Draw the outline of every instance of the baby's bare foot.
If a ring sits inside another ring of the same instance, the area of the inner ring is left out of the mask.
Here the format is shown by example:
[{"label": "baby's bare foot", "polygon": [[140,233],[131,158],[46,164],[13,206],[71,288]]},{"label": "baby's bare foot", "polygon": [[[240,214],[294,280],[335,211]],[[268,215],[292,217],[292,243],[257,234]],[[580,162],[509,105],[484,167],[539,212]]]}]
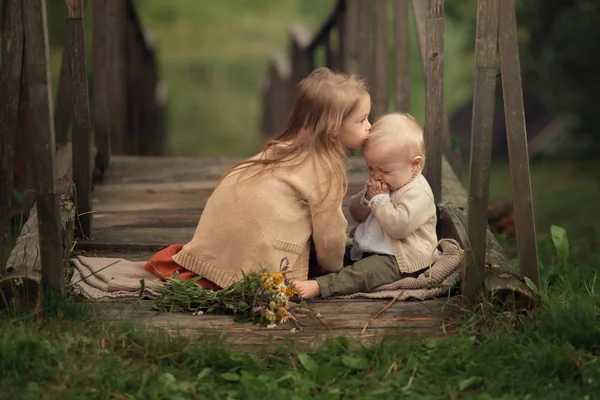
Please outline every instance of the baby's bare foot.
[{"label": "baby's bare foot", "polygon": [[316,280],[299,281],[295,280],[293,283],[297,290],[301,298],[306,300],[314,298],[320,296],[321,292],[318,284]]}]

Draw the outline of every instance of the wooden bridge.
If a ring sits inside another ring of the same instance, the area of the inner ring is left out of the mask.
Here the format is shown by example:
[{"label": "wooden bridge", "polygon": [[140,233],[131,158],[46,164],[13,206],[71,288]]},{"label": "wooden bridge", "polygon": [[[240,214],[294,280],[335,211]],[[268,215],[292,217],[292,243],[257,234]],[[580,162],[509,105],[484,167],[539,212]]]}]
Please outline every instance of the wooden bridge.
[{"label": "wooden bridge", "polygon": [[[34,204],[5,269],[0,269],[0,289],[5,302],[38,303],[42,287],[61,293],[65,292],[65,266],[72,252],[145,261],[155,252],[171,244],[187,242],[192,236],[205,203],[224,170],[237,160],[230,159],[165,157],[162,115],[165,97],[157,72],[154,51],[137,17],[133,1],[93,0],[94,119],[90,118],[84,38],[84,0],[66,0],[68,34],[64,49],[57,100],[53,101],[49,84],[48,43],[44,0],[5,0],[0,83],[0,119],[2,172],[0,186],[0,263],[6,265],[14,168],[21,160],[15,157],[15,144],[28,139],[32,149]],[[469,193],[460,185],[460,157],[453,152],[443,100],[444,0],[339,0],[321,28],[313,35],[299,23],[290,28],[290,48],[274,54],[263,82],[263,131],[269,135],[280,127],[289,109],[296,84],[317,65],[365,77],[371,86],[374,116],[393,110],[410,110],[408,19],[412,13],[415,22],[426,86],[425,130],[428,162],[425,174],[432,187],[440,210],[439,236],[457,239],[466,251],[461,298],[474,303],[481,294],[525,306],[532,297],[523,277],[538,285],[538,270],[513,0],[480,0],[478,5],[472,140]],[[242,340],[242,346],[278,343],[291,336],[311,345],[321,336],[344,334],[361,337],[392,333],[411,334],[417,332],[440,336],[451,334],[452,311],[448,299],[395,303],[377,320],[370,319],[389,302],[369,300],[326,300],[313,303],[324,317],[293,336],[285,324],[273,330],[231,323],[231,317],[156,314],[147,302],[101,304],[100,315],[113,320],[136,320],[157,328],[178,328],[191,335],[217,335],[227,331],[230,338]],[[486,224],[497,50],[500,58],[516,220],[520,271],[514,271]],[[368,175],[361,157],[349,158],[349,195],[361,189]],[[393,60],[395,82],[388,82],[390,56]],[[388,34],[388,19],[394,19],[393,35]]]}]

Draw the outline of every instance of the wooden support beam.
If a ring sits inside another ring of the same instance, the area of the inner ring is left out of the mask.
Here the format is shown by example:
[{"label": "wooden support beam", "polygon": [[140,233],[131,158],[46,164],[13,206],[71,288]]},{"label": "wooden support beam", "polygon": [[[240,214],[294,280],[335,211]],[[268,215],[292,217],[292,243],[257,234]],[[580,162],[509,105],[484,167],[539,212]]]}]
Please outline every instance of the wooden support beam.
[{"label": "wooden support beam", "polygon": [[365,0],[345,0],[345,20],[343,36],[344,36],[344,71],[350,74],[358,74],[358,70],[359,50],[360,52],[358,41],[359,33],[357,28],[359,20],[360,2]]},{"label": "wooden support beam", "polygon": [[388,0],[375,0],[374,21],[374,56],[373,97],[373,105],[375,117],[379,117],[387,112],[389,99],[388,68],[389,57],[387,12],[388,8]]},{"label": "wooden support beam", "polygon": [[48,36],[46,14],[46,2],[42,0],[23,0],[26,63],[28,74],[32,133],[37,213],[39,221],[40,249],[43,277],[48,286],[61,294],[64,293],[64,278],[62,258],[62,251],[58,201],[55,185],[55,145],[53,115],[53,107],[51,95]]},{"label": "wooden support beam", "polygon": [[[429,0],[413,0],[411,1],[416,30],[416,34],[418,41],[423,69],[425,69],[427,55],[426,50],[426,29],[427,19],[429,15]],[[462,176],[461,158],[459,148],[453,149],[451,134],[447,114],[444,106],[443,111],[443,134],[441,138],[443,149],[443,154],[445,155],[457,176]]]},{"label": "wooden support beam", "polygon": [[310,74],[313,69],[313,60],[312,53],[308,47],[311,41],[311,35],[308,29],[305,25],[298,23],[294,23],[291,27],[290,31],[291,41],[291,77],[292,93],[296,93],[296,85],[303,79]]},{"label": "wooden support beam", "polygon": [[432,189],[436,204],[441,201],[442,157],[443,153],[442,148],[444,105],[443,88],[443,78],[444,66],[443,62],[444,52],[444,0],[430,0],[429,15],[426,21],[425,60],[425,124],[424,128],[427,160],[424,174]]},{"label": "wooden support beam", "polygon": [[521,275],[528,278],[539,288],[539,276],[537,252],[537,246],[530,176],[528,149],[523,101],[515,10],[514,0],[501,0],[499,13],[500,17],[499,26],[499,47],[507,138],[510,167],[518,253]]},{"label": "wooden support beam", "polygon": [[[31,214],[24,225],[14,248],[11,252],[5,270],[0,271],[0,309],[7,306],[14,305],[28,309],[37,307],[41,299],[43,276],[46,272],[41,247],[40,232],[40,220],[36,211],[38,206],[34,204]],[[69,256],[73,241],[75,216],[76,212],[73,201],[72,162],[71,158],[72,154],[71,144],[69,143],[58,148],[56,155],[56,185],[59,198],[58,202],[60,213],[60,266],[64,265]],[[56,277],[63,281],[64,274]]]},{"label": "wooden support beam", "polygon": [[92,163],[92,138],[86,65],[84,30],[84,6],[82,0],[66,0],[68,15],[68,22],[67,45],[71,86],[72,90],[71,101],[73,108],[72,154],[73,168],[73,177],[76,188],[78,223],[77,221],[78,238],[90,238],[92,226],[92,218],[91,214],[92,174],[90,167]]},{"label": "wooden support beam", "polygon": [[72,113],[72,97],[71,76],[69,64],[68,38],[64,46],[63,50],[59,80],[58,86],[54,119],[55,143],[57,148],[64,145],[68,142],[69,125],[71,121]]},{"label": "wooden support beam", "polygon": [[373,77],[372,68],[372,63],[373,55],[371,43],[372,35],[372,19],[371,6],[372,2],[369,0],[359,0],[359,9],[358,22],[356,28],[358,32],[357,35],[357,72],[360,77],[366,81],[369,86],[371,86]]},{"label": "wooden support beam", "polygon": [[408,4],[408,0],[394,0],[394,28],[395,82],[395,111],[410,112],[410,58]]},{"label": "wooden support beam", "polygon": [[24,45],[23,41],[24,37],[23,26],[22,4],[21,0],[5,0],[3,4],[2,61],[0,72],[0,201],[0,267],[4,266],[8,253],[8,248],[10,237],[11,203],[13,192],[16,135],[18,127],[18,121]]},{"label": "wooden support beam", "polygon": [[475,76],[472,120],[470,168],[470,178],[467,217],[469,245],[465,250],[465,267],[462,285],[462,293],[468,301],[473,301],[480,291],[483,281],[486,250],[486,233],[488,222],[488,203],[493,125],[496,78],[496,63],[498,36],[498,0],[478,0],[475,48]]}]

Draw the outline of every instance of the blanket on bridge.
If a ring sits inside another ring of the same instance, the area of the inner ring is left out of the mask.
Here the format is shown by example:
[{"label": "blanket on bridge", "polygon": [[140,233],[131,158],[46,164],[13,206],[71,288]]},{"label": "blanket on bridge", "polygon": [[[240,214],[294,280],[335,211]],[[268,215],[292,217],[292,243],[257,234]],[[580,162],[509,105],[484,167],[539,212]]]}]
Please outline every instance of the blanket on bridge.
[{"label": "blanket on bridge", "polygon": [[[158,296],[158,290],[165,282],[167,277],[173,277],[177,272],[182,279],[187,280],[197,275],[174,263],[170,258],[181,249],[181,245],[172,245],[160,251],[147,262],[130,261],[120,258],[112,258],[77,256],[71,259],[73,274],[71,282],[74,293],[96,301],[154,299]],[[366,298],[376,299],[393,298],[400,300],[416,299],[423,300],[446,295],[459,279],[462,271],[462,249],[450,241],[443,241],[441,245],[442,253],[439,259],[429,268],[416,278],[404,278],[396,282],[380,286],[367,293],[355,293],[350,295],[334,297],[339,299]],[[196,283],[206,288],[215,290],[220,289],[217,285],[203,278]]]}]

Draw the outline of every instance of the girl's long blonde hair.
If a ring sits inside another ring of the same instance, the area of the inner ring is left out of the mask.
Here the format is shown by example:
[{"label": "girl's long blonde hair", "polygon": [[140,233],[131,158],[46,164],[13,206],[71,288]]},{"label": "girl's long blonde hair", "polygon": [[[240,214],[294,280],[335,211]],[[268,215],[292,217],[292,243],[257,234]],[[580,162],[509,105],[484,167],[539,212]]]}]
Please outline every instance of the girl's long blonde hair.
[{"label": "girl's long blonde hair", "polygon": [[[328,68],[322,67],[316,69],[298,84],[291,111],[281,130],[265,143],[261,156],[237,163],[226,172],[224,177],[234,170],[255,171],[255,176],[280,165],[286,160],[286,165],[296,165],[312,155],[326,168],[330,182],[329,190],[336,190],[341,200],[347,189],[346,162],[348,153],[338,139],[343,122],[358,106],[362,96],[369,93],[366,84],[355,76],[332,72]],[[288,163],[295,160],[295,164]],[[251,168],[260,166],[264,168]]]}]

